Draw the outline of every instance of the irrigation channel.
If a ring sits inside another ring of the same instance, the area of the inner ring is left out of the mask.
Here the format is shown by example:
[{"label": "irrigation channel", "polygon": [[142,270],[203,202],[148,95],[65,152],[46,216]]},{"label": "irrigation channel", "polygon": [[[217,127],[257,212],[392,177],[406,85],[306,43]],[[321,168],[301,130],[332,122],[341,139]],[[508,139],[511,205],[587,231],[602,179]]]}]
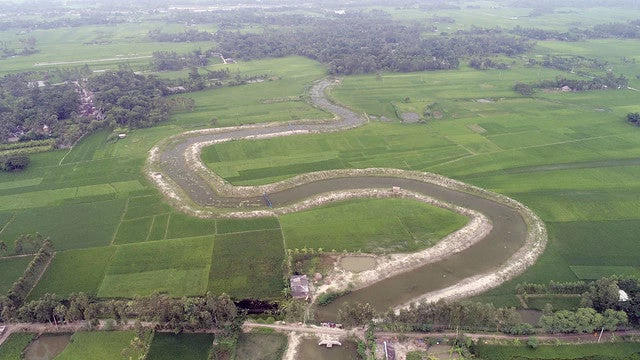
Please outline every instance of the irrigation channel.
[{"label": "irrigation channel", "polygon": [[[474,224],[459,230],[413,260],[404,261],[403,256],[410,258],[413,254],[384,256],[392,266],[363,274],[373,275],[374,279],[360,280],[353,276],[345,278],[354,281],[355,290],[318,310],[317,317],[323,320],[334,319],[338,308],[343,302],[368,302],[379,310],[402,307],[417,299],[455,298],[474,295],[493,287],[521,273],[536,260],[543,250],[547,240],[546,230],[541,220],[525,206],[508,197],[435,174],[393,169],[368,169],[325,171],[304,174],[281,182],[259,186],[233,186],[206,167],[200,159],[201,148],[221,142],[240,139],[254,139],[312,133],[341,131],[367,123],[367,118],[327,99],[325,93],[336,80],[324,79],[314,84],[308,91],[313,105],[335,115],[334,119],[313,122],[273,123],[191,131],[166,139],[150,151],[146,167],[147,177],[156,184],[174,206],[185,212],[198,217],[247,217],[270,216],[296,211],[347,198],[364,197],[403,197],[429,202],[469,216]],[[348,281],[337,281],[337,288],[346,286]],[[265,206],[266,193],[271,207]]]}]

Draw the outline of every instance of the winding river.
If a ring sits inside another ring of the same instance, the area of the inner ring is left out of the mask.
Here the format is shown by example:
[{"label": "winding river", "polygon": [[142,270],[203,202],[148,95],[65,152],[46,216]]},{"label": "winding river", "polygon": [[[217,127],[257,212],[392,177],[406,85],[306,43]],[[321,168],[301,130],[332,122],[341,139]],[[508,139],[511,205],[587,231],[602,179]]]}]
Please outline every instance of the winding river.
[{"label": "winding river", "polygon": [[[308,133],[340,131],[366,124],[367,118],[327,99],[325,93],[334,81],[324,79],[314,84],[308,91],[313,105],[335,115],[333,120],[292,123],[275,123],[203,130],[188,132],[167,139],[152,149],[147,162],[147,175],[176,207],[195,216],[204,217],[234,217],[273,216],[345,198],[344,194],[351,193],[352,197],[364,197],[368,189],[387,189],[373,196],[396,196],[399,189],[408,197],[427,197],[441,203],[482,214],[489,224],[488,229],[478,240],[458,248],[453,247],[447,254],[403,269],[390,272],[375,281],[356,286],[356,290],[320,310],[319,318],[332,319],[343,302],[368,302],[379,310],[404,306],[417,299],[453,298],[473,295],[494,287],[519,274],[532,264],[543,251],[547,239],[545,226],[534,213],[523,205],[510,198],[434,174],[388,169],[339,170],[305,174],[277,183],[260,186],[233,186],[207,168],[200,160],[200,149],[220,142],[238,139],[289,136]],[[265,207],[264,193],[268,193],[273,208]]]}]

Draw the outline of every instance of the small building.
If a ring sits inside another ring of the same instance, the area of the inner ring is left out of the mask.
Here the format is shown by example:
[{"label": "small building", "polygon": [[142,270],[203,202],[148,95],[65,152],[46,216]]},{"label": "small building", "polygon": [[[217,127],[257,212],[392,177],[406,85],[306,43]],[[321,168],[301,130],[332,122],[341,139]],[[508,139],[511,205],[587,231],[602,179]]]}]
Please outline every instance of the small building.
[{"label": "small building", "polygon": [[629,296],[624,290],[620,289],[619,292],[619,302],[626,302],[630,300]]},{"label": "small building", "polygon": [[0,326],[0,336],[3,335],[6,329],[6,326]]},{"label": "small building", "polygon": [[290,282],[291,294],[294,299],[305,299],[305,300],[309,298],[309,283],[308,279],[306,275],[295,275],[290,278]]},{"label": "small building", "polygon": [[125,133],[120,133],[119,135],[118,133],[118,138],[121,139],[122,139],[126,138],[127,134]]},{"label": "small building", "polygon": [[562,87],[561,86],[561,91],[564,92],[571,92],[572,90],[572,88],[566,85]]}]

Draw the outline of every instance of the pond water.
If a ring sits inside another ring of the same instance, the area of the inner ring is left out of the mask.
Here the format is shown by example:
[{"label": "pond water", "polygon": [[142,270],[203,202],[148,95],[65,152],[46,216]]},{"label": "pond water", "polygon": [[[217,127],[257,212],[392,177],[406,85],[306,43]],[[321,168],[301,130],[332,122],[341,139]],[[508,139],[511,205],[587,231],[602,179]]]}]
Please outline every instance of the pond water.
[{"label": "pond water", "polygon": [[340,266],[344,269],[356,273],[362,272],[368,270],[374,269],[376,265],[376,261],[375,258],[367,256],[346,256],[340,259]]},{"label": "pond water", "polygon": [[45,334],[41,335],[29,345],[25,351],[25,360],[49,360],[53,359],[64,350],[69,343],[71,338],[71,334]]},{"label": "pond water", "polygon": [[355,360],[359,359],[357,352],[357,347],[356,343],[348,341],[343,341],[341,346],[335,346],[331,348],[327,348],[326,346],[318,346],[318,339],[302,339],[299,345],[296,360]]}]

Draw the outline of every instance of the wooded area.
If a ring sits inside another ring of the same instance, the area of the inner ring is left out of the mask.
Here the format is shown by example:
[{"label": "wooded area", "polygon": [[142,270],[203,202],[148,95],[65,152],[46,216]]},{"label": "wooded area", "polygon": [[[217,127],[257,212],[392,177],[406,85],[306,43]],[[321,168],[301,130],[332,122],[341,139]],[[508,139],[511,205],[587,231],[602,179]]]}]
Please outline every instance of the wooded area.
[{"label": "wooded area", "polygon": [[527,52],[534,45],[525,38],[504,34],[459,34],[435,36],[420,36],[432,28],[416,23],[409,25],[392,20],[387,14],[373,11],[365,13],[356,13],[328,19],[310,18],[306,26],[302,27],[268,29],[261,33],[245,33],[229,31],[219,31],[215,36],[220,49],[226,56],[244,59],[255,59],[267,57],[281,57],[289,55],[301,55],[329,65],[329,73],[336,74],[368,73],[378,71],[397,71],[402,72],[450,69],[457,68],[462,57],[502,55],[513,56]]}]

